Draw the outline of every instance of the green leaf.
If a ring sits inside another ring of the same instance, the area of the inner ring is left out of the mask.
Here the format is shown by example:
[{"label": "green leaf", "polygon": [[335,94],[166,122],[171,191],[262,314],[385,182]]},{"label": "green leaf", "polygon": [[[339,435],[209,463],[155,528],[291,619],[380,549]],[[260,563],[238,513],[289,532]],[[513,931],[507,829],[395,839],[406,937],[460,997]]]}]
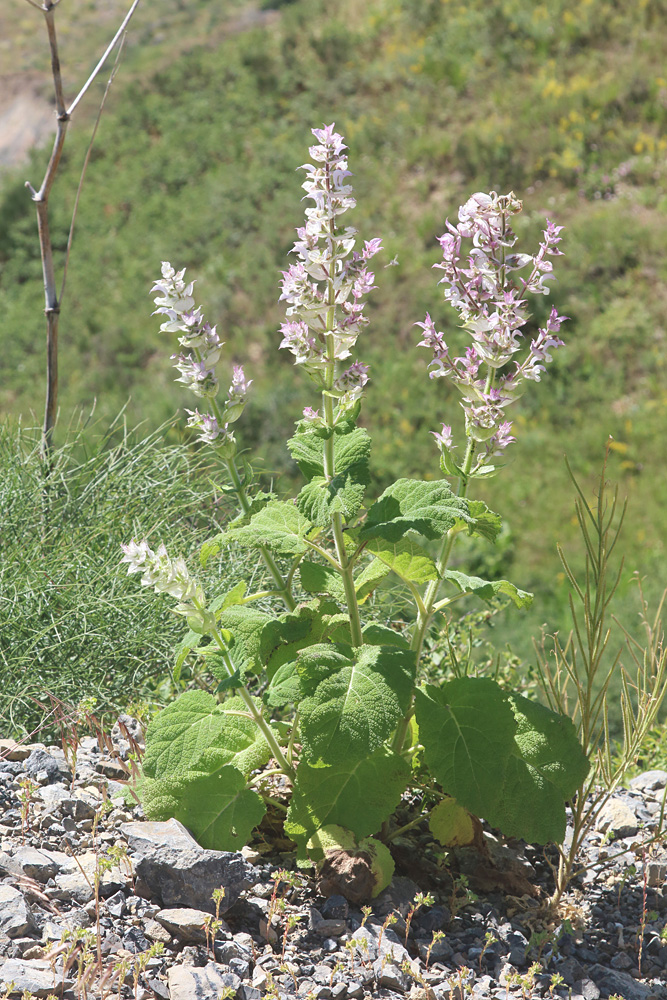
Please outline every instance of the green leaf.
[{"label": "green leaf", "polygon": [[255,608],[244,605],[230,605],[219,615],[219,624],[232,633],[233,641],[231,656],[235,666],[245,673],[251,673],[259,671],[274,642],[274,638],[280,627],[280,620]]},{"label": "green leaf", "polygon": [[403,538],[396,542],[390,542],[382,538],[369,540],[366,550],[375,554],[376,558],[380,560],[401,579],[406,582],[421,584],[437,579],[438,575],[435,564],[431,558],[419,544],[410,539]]},{"label": "green leaf", "polygon": [[478,577],[470,576],[455,570],[445,570],[444,578],[452,582],[460,592],[472,594],[486,601],[490,601],[499,594],[508,595],[518,608],[529,607],[534,597],[531,593],[520,590],[510,582],[505,580],[493,581],[487,581]]},{"label": "green leaf", "polygon": [[175,649],[176,657],[173,672],[173,676],[175,683],[180,680],[182,666],[186,659],[193,651],[197,651],[202,638],[200,634],[189,629]]},{"label": "green leaf", "polygon": [[458,678],[438,687],[430,686],[416,692],[416,718],[427,764],[445,792],[457,799],[468,811],[491,820],[487,812],[496,808],[504,781],[506,762],[512,752],[516,727],[514,716],[504,693],[494,681],[486,678]]},{"label": "green leaf", "polygon": [[334,477],[329,481],[324,477],[323,444],[320,439],[314,444],[313,435],[297,435],[293,442],[303,437],[307,440],[301,444],[301,455],[305,446],[309,457],[302,459],[310,480],[297,496],[297,507],[311,522],[320,527],[329,527],[333,514],[339,513],[346,522],[352,520],[361,508],[366,487],[370,481],[369,462],[371,441],[368,433],[362,428],[356,428],[349,434],[334,436]]},{"label": "green leaf", "polygon": [[246,714],[247,710],[241,698],[230,698],[221,706],[213,696],[203,691],[191,691],[185,693],[158,714],[148,728],[142,771],[150,778],[171,778],[193,770],[211,770],[223,764],[232,764],[246,774],[263,765],[270,759],[271,751],[256,723]]},{"label": "green leaf", "polygon": [[448,796],[436,805],[429,815],[429,828],[434,837],[443,845],[452,847],[471,844],[474,839],[474,829],[472,819],[469,812],[458,804],[454,798]]},{"label": "green leaf", "polygon": [[461,519],[460,526],[467,528],[469,535],[475,535],[483,537],[494,543],[502,527],[502,520],[500,516],[492,511],[481,500],[468,500],[468,511],[469,519]]},{"label": "green leaf", "polygon": [[360,532],[361,539],[381,538],[396,543],[411,529],[431,539],[440,539],[459,521],[469,521],[467,501],[455,495],[444,481],[423,481],[399,479],[383,493],[379,499],[369,509],[366,521]]},{"label": "green leaf", "polygon": [[247,525],[237,528],[228,529],[224,534],[224,541],[233,542],[243,547],[256,548],[263,545],[279,554],[289,555],[305,553],[308,547],[305,540],[314,527],[291,502],[271,501],[265,507],[252,517]]},{"label": "green leaf", "polygon": [[281,708],[288,704],[295,704],[299,702],[302,692],[298,674],[296,662],[290,662],[284,664],[277,669],[270,682],[264,695],[264,699],[267,705],[274,708]]},{"label": "green leaf", "polygon": [[295,612],[285,614],[275,623],[275,627],[266,635],[262,650],[262,658],[270,679],[280,666],[295,659],[299,651],[321,641],[327,634],[328,622],[332,613],[338,613],[338,608],[329,601],[316,600],[306,605],[300,606]]},{"label": "green leaf", "polygon": [[191,771],[175,781],[159,780],[145,783],[143,799],[144,810],[149,818],[164,820],[172,817],[183,823],[191,832],[200,845],[207,849],[223,851],[239,851],[247,842],[253,829],[261,822],[266,810],[265,804],[256,792],[247,788],[243,774],[231,765],[225,765],[211,772]]},{"label": "green leaf", "polygon": [[363,603],[367,598],[387,576],[391,570],[379,559],[373,559],[364,568],[354,581],[358,602]]},{"label": "green leaf", "polygon": [[232,606],[237,605],[242,603],[246,593],[247,585],[245,581],[241,581],[233,587],[233,588],[214,599],[208,606],[208,610],[214,613],[218,616],[223,611]]},{"label": "green leaf", "polygon": [[302,760],[298,766],[294,789],[285,825],[286,833],[296,841],[303,857],[307,842],[316,830],[330,824],[344,826],[358,837],[365,837],[379,830],[386,818],[394,811],[409,780],[411,770],[403,758],[381,746],[371,755],[355,762],[347,761],[332,767],[318,768],[309,766]]},{"label": "green leaf", "polygon": [[[368,468],[372,440],[364,428],[354,428],[351,432],[334,434],[334,466],[337,475],[352,474],[355,478],[365,474],[362,470]],[[287,446],[305,478],[310,480],[316,477],[324,477],[324,442],[322,438],[311,432],[297,434],[287,442]]]},{"label": "green leaf", "polygon": [[338,764],[346,760],[355,760],[366,756],[380,745],[390,734],[409,705],[416,670],[414,653],[389,646],[364,646],[357,650],[343,646],[315,646],[304,652],[297,661],[299,676],[307,696],[300,703],[300,736],[304,751],[304,758],[310,763]]},{"label": "green leaf", "polygon": [[203,543],[200,550],[200,564],[204,569],[210,559],[218,555],[222,548],[224,543],[224,532],[218,532],[217,534]]},{"label": "green leaf", "polygon": [[220,734],[224,726],[218,703],[212,695],[203,691],[189,691],[178,697],[175,702],[164,708],[151,722],[146,733],[146,752],[143,759],[143,771],[150,779],[193,769],[205,751]]},{"label": "green leaf", "polygon": [[569,717],[557,714],[542,705],[515,694],[509,694],[508,699],[514,713],[517,724],[514,753],[508,762],[504,788],[494,824],[500,827],[507,836],[516,836],[531,842],[544,843],[549,842],[562,843],[566,830],[565,801],[571,798],[587,777],[591,765],[578,740],[574,724]]},{"label": "green leaf", "polygon": [[562,841],[565,831],[565,801],[574,794],[588,773],[589,764],[578,741],[572,721],[522,697],[505,693],[493,680],[475,678],[459,678],[442,686],[417,692],[416,713],[426,761],[445,792],[455,797],[463,807],[501,829],[504,834],[535,842]]},{"label": "green leaf", "polygon": [[322,594],[328,594],[341,603],[345,603],[345,590],[340,573],[331,566],[319,564],[304,560],[299,564],[299,569],[301,584],[304,590],[309,593]]}]

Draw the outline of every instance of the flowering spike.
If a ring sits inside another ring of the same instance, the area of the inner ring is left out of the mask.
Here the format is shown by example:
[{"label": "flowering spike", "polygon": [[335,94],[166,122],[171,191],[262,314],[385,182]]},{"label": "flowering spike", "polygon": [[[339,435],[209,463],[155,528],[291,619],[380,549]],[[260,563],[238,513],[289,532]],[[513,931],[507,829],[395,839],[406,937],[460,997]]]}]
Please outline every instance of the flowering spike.
[{"label": "flowering spike", "polygon": [[[419,345],[433,352],[428,367],[430,378],[449,377],[461,394],[466,423],[466,434],[470,442],[484,443],[485,451],[479,454],[474,471],[499,454],[516,439],[511,435],[511,425],[505,418],[505,408],[522,394],[524,380],[539,381],[546,364],[552,360],[551,352],[564,343],[557,335],[564,319],[553,307],[546,325],[531,342],[527,356],[520,364],[514,356],[524,348],[523,329],[527,322],[526,294],[548,294],[547,282],[552,279],[553,264],[550,258],[563,254],[558,248],[562,228],[548,221],[536,255],[508,253],[517,241],[509,220],[523,208],[513,193],[503,196],[478,192],[459,209],[457,226],[446,222],[446,231],[439,239],[443,260],[433,266],[444,273],[439,283],[445,286],[445,298],[457,311],[473,342],[463,356],[451,358],[443,334],[437,330],[430,314],[418,325],[424,333]],[[444,454],[453,448],[451,428],[443,424],[443,432],[433,434]],[[519,277],[516,285],[507,278],[511,272],[519,272],[531,266],[528,278]],[[466,258],[462,258],[462,242],[465,238],[473,241]],[[515,368],[501,373],[511,362]]]},{"label": "flowering spike", "polygon": [[[302,165],[307,177],[302,186],[314,206],[306,208],[306,225],[297,229],[297,238],[292,251],[298,259],[282,275],[280,300],[286,302],[288,320],[281,325],[282,340],[280,346],[294,354],[295,364],[302,365],[322,388],[326,366],[331,363],[330,350],[333,344],[333,359],[338,362],[349,358],[360,332],[369,320],[363,315],[363,299],[374,287],[374,275],[365,265],[382,248],[380,238],[365,241],[360,252],[355,250],[357,231],[351,227],[340,229],[338,223],[340,217],[356,204],[352,191],[344,141],[332,125],[311,130],[317,141],[309,150],[313,163]],[[336,389],[345,395],[344,408],[360,396],[368,379],[366,366],[356,363],[337,379]]]}]

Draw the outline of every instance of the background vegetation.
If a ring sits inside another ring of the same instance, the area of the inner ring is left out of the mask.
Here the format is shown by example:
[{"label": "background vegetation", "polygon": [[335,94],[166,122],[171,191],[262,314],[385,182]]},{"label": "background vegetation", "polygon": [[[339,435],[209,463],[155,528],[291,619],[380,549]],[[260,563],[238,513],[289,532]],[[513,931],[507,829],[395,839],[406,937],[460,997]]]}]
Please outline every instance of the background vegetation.
[{"label": "background vegetation", "polygon": [[[174,348],[158,332],[148,292],[163,259],[188,268],[210,320],[219,324],[230,360],[243,361],[255,387],[240,429],[243,444],[261,455],[261,468],[286,486],[294,471],[283,441],[312,392],[278,346],[278,278],[302,215],[299,173],[311,127],[333,119],[348,141],[358,202],[354,222],[365,238],[381,235],[386,249],[369,311],[372,323],[360,344],[360,358],[373,366],[364,419],[374,436],[374,465],[379,487],[397,475],[437,475],[430,430],[460,417],[457,400],[427,378],[414,324],[429,309],[454,344],[460,336],[436,286],[437,237],[468,195],[479,189],[515,190],[525,202],[517,227],[522,250],[535,248],[546,216],[567,227],[552,299],[571,320],[563,329],[567,345],[545,379],[518,405],[511,467],[484,487],[483,497],[509,526],[499,550],[467,553],[473,568],[502,573],[537,595],[532,611],[496,621],[494,638],[530,660],[532,636],[545,621],[551,630],[567,628],[567,591],[555,544],[575,545],[576,525],[562,455],[567,452],[576,475],[593,492],[608,435],[614,436],[609,473],[630,500],[624,537],[627,565],[618,610],[631,626],[635,609],[628,580],[639,569],[651,598],[663,589],[667,392],[665,366],[667,287],[667,81],[664,68],[667,5],[661,0],[555,0],[545,5],[529,0],[339,0],[297,0],[267,4],[183,0],[159,11],[147,2],[140,9],[95,147],[81,205],[61,326],[61,425],[97,400],[98,427],[105,428],[124,405],[130,426],[143,420],[148,435],[184,404],[167,357]],[[22,183],[42,176],[47,153],[41,149],[28,164],[0,178],[0,415],[12,421],[42,410],[44,361],[41,271],[33,208]],[[25,664],[31,644],[15,626],[46,598],[37,573],[38,548],[25,546],[25,561],[8,570],[10,531],[24,538],[38,526],[24,517],[18,497],[31,465],[17,458],[2,514],[5,585],[0,622],[7,640],[4,665]],[[74,93],[126,4],[62,2],[58,12],[66,77]],[[6,5],[0,73],[23,62],[26,72],[42,71],[49,89],[48,55],[39,13],[20,0]],[[138,474],[111,498],[142,531],[162,522],[193,551],[196,541],[177,534],[176,519],[202,508],[176,491],[155,494],[137,515]],[[74,123],[53,200],[55,243],[62,254],[90,122],[83,114]],[[173,426],[160,436],[179,452],[165,452],[163,470],[201,460],[187,455]],[[156,629],[144,659],[143,676],[166,669]],[[117,538],[108,537],[96,579],[114,580]],[[45,686],[67,662],[51,648],[39,661]],[[96,440],[89,430],[70,452],[84,468],[83,443]],[[9,422],[2,447],[12,452],[16,424]],[[96,506],[85,530],[99,534]],[[540,325],[549,304],[544,301],[530,328]],[[100,442],[86,445],[104,466]],[[137,589],[114,583],[126,601]],[[158,605],[142,603],[142,616],[154,615]],[[91,575],[81,564],[78,586]],[[211,496],[205,475],[197,488]]]}]

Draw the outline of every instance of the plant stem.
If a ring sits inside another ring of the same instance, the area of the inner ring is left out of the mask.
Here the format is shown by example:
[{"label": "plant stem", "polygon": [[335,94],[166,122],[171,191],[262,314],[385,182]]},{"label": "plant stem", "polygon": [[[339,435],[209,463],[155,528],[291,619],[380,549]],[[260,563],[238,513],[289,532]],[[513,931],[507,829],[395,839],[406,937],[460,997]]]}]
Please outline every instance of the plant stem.
[{"label": "plant stem", "polygon": [[[260,551],[265,564],[276,585],[277,589],[289,611],[293,611],[296,607],[296,602],[277,565],[271,553],[265,546],[261,546]],[[234,458],[226,459],[226,464],[232,484],[242,510],[245,515],[250,512],[250,503],[245,492],[245,488],[242,482]],[[214,402],[214,409],[218,409]]]},{"label": "plant stem", "polygon": [[[270,726],[264,718],[261,711],[256,706],[252,697],[245,687],[240,687],[238,691],[240,696],[246,705],[253,719],[263,735],[272,752],[275,759],[283,773],[293,781],[295,777],[295,771],[286,759]],[[232,677],[236,672],[230,659],[226,644],[216,628],[212,633],[214,639],[221,650],[223,662],[229,676]]]}]

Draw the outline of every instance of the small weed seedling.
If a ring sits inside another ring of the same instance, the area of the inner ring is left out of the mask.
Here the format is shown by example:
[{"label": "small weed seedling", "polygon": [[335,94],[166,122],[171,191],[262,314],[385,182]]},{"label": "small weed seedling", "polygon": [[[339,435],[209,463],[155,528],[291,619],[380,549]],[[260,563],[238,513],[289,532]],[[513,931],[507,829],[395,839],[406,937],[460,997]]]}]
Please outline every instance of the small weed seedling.
[{"label": "small weed seedling", "polygon": [[483,946],[479,958],[479,970],[481,974],[483,958],[486,952],[493,944],[497,943],[497,939],[491,931],[487,931],[485,935],[484,945]]},{"label": "small weed seedling", "polygon": [[20,803],[21,829],[22,843],[25,843],[25,835],[29,827],[30,810],[34,799],[35,792],[39,789],[39,785],[28,776],[19,782],[20,791],[18,796]]},{"label": "small weed seedling", "polygon": [[411,905],[406,918],[405,943],[406,947],[407,945],[411,922],[414,916],[422,906],[431,906],[434,904],[435,900],[434,896],[430,893],[425,894],[420,892],[416,894],[413,902]]},{"label": "small weed seedling", "polygon": [[432,938],[427,950],[425,964],[426,969],[428,970],[430,962],[432,950],[437,943],[445,939],[446,935],[444,931],[440,930],[432,931]]}]

